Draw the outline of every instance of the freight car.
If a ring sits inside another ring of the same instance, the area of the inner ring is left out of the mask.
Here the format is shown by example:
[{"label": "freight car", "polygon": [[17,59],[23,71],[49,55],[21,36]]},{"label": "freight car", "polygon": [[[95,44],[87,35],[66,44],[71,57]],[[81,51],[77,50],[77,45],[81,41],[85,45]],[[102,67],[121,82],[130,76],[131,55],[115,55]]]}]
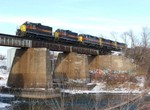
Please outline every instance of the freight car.
[{"label": "freight car", "polygon": [[99,37],[86,34],[79,34],[78,36],[78,33],[70,31],[71,30],[57,29],[54,33],[54,35],[53,36],[52,27],[46,26],[39,23],[25,22],[25,23],[21,25],[19,29],[17,29],[16,35],[24,37],[28,37],[36,39],[54,41],[54,42],[57,41],[58,43],[62,43],[62,42],[66,44],[68,43],[69,44],[76,45],[77,43],[81,45],[80,46],[96,48],[97,49],[102,49],[100,48],[106,49],[104,48],[111,50],[118,50],[126,48],[126,44],[122,43],[121,43],[107,39],[103,38],[104,37]]}]

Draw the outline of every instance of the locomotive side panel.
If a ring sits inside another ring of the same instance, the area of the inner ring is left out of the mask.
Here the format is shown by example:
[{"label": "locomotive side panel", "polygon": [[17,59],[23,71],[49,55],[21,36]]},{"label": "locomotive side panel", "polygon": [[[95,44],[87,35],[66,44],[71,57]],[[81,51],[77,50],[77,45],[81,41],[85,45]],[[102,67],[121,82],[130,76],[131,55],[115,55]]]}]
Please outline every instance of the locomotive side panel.
[{"label": "locomotive side panel", "polygon": [[58,39],[58,37],[61,41],[62,40],[73,42],[78,42],[78,33],[70,31],[70,30],[57,29],[54,33],[54,37]]}]

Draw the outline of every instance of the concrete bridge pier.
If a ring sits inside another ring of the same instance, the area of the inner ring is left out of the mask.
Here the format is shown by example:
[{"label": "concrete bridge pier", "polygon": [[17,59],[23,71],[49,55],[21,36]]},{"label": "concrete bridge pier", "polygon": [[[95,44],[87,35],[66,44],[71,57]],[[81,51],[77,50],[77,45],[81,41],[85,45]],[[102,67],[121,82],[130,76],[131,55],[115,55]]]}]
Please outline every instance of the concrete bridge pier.
[{"label": "concrete bridge pier", "polygon": [[49,51],[45,48],[29,48],[27,49],[17,49],[15,55],[11,69],[8,80],[7,84],[9,87],[20,88],[51,88],[52,86],[52,78],[50,72],[51,68],[50,66],[50,62]]},{"label": "concrete bridge pier", "polygon": [[75,52],[70,52],[72,53],[59,53],[56,64],[54,72],[54,76],[56,80],[61,81],[67,80],[70,79],[74,79],[74,80],[78,79],[82,79],[87,80],[88,77],[89,79],[89,74],[87,74],[88,72],[88,64],[87,55],[74,53]]},{"label": "concrete bridge pier", "polygon": [[96,56],[88,56],[88,69],[90,70],[94,70],[99,68],[100,66],[101,61],[100,60],[100,56],[98,55]]}]

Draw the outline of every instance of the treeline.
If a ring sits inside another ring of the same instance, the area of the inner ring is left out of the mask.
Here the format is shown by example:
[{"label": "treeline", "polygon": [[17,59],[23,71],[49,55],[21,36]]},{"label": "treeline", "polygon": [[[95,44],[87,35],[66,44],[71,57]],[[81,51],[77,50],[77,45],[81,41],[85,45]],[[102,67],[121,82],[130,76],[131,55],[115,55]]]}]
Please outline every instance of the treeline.
[{"label": "treeline", "polygon": [[[140,74],[143,74],[143,72],[146,76],[146,81],[147,79],[146,84],[149,88],[150,86],[150,28],[148,27],[143,27],[141,32],[137,33],[135,33],[131,30],[128,31],[121,34],[119,37],[121,37],[125,44],[129,45],[127,49],[123,51],[126,57],[133,59],[134,63],[136,63],[138,65],[137,68],[138,70],[140,67],[142,73]],[[112,36],[117,38],[119,36],[115,36],[118,35],[114,32],[110,34],[112,35]]]},{"label": "treeline", "polygon": [[125,54],[125,56],[133,59],[133,61],[144,69],[148,71],[149,68],[150,70],[150,28],[148,27],[143,27],[141,32],[137,33],[135,33],[131,30],[130,30],[126,32],[124,32],[120,35],[119,36],[117,32],[112,32],[111,35],[113,38],[117,40],[118,36],[119,38],[120,36],[124,43],[126,43],[128,46],[129,47],[125,50],[123,50]]}]

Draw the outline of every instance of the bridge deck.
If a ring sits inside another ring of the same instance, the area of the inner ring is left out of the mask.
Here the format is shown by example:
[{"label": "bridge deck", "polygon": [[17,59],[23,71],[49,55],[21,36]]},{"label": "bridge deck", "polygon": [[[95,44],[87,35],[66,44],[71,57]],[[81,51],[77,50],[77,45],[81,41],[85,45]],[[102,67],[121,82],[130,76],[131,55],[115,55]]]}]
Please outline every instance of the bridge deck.
[{"label": "bridge deck", "polygon": [[99,50],[88,48],[78,47],[65,45],[63,44],[59,44],[46,41],[35,40],[27,38],[25,38],[17,36],[4,34],[0,34],[0,45],[3,46],[18,47],[34,48],[48,48],[49,50],[56,51],[72,52],[75,52],[83,54],[97,55],[99,54]]},{"label": "bridge deck", "polygon": [[0,35],[0,45],[3,46],[19,47],[32,47],[32,40],[24,39],[17,37],[12,35],[11,37],[11,35],[1,34]]}]

